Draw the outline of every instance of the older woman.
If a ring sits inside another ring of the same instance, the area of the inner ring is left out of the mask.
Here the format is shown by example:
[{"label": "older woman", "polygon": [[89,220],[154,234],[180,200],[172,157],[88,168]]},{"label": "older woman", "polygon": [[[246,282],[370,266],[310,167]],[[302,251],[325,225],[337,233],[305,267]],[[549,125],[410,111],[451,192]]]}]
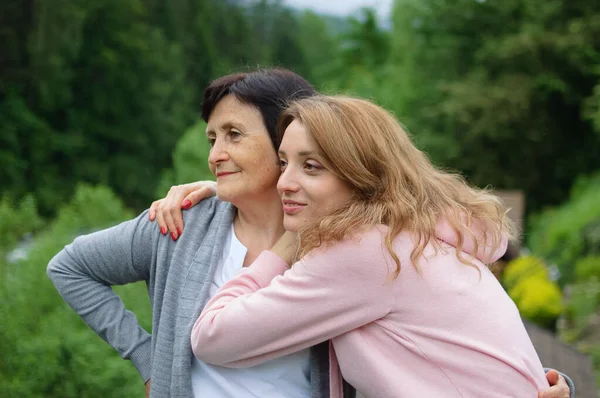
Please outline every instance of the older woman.
[{"label": "older woman", "polygon": [[[246,369],[231,369],[211,365],[194,359],[189,342],[192,325],[208,299],[243,265],[251,264],[262,251],[271,247],[283,233],[282,215],[276,183],[280,173],[276,150],[280,142],[275,133],[275,124],[284,104],[289,100],[315,95],[315,90],[303,78],[287,70],[265,70],[257,72],[229,75],[213,81],[205,92],[202,115],[208,126],[207,134],[213,146],[209,163],[219,183],[220,200],[208,200],[186,213],[186,233],[180,237],[175,230],[169,239],[163,239],[144,212],[135,219],[111,228],[78,238],[54,257],[48,265],[47,273],[64,299],[96,333],[114,348],[123,358],[131,360],[154,397],[316,397],[328,397],[328,354],[326,345],[308,349]],[[128,311],[110,286],[146,281],[152,309],[152,335],[140,326],[134,314]]]}]

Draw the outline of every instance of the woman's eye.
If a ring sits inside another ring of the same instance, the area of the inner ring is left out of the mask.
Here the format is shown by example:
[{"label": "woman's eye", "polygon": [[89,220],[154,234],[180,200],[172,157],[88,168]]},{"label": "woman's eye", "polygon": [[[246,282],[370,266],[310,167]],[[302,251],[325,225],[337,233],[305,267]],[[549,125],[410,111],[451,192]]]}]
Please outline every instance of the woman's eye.
[{"label": "woman's eye", "polygon": [[285,160],[281,159],[279,159],[279,164],[281,169],[282,167],[282,169],[286,167],[287,166],[287,162]]},{"label": "woman's eye", "polygon": [[319,166],[315,165],[317,164],[308,163],[308,162],[304,164],[304,166],[305,170],[310,171],[315,171],[319,169]]},{"label": "woman's eye", "polygon": [[229,134],[232,139],[238,139],[242,136],[241,132],[234,130],[230,130]]},{"label": "woman's eye", "polygon": [[208,142],[211,148],[214,147],[215,143],[215,139],[213,138],[208,138]]}]

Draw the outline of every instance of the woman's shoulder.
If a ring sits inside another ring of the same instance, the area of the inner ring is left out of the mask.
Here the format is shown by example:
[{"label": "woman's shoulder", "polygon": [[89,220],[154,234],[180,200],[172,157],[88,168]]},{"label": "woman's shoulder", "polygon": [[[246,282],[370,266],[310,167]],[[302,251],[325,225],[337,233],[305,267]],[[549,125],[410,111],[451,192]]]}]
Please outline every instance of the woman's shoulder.
[{"label": "woman's shoulder", "polygon": [[[322,248],[318,249],[331,255],[340,255],[346,253],[349,255],[371,255],[375,253],[380,253],[380,248],[386,248],[386,241],[389,228],[385,225],[377,225],[367,230],[350,234],[344,240],[324,245]],[[410,246],[414,246],[409,233],[405,232],[401,232],[392,239],[393,247],[400,247],[405,248]]]},{"label": "woman's shoulder", "polygon": [[[311,259],[330,264],[336,264],[347,270],[354,268],[358,271],[363,271],[367,269],[372,272],[376,269],[380,268],[383,274],[387,274],[394,263],[386,244],[386,239],[388,231],[387,227],[383,225],[379,225],[368,230],[354,234],[342,241],[324,245],[323,247],[314,250],[307,255],[307,259]],[[393,238],[393,246],[394,252],[398,253],[413,246],[409,237],[403,233]],[[366,263],[370,266],[367,268],[363,267]]]},{"label": "woman's shoulder", "polygon": [[210,225],[214,223],[231,223],[234,215],[235,209],[231,203],[222,201],[216,197],[212,197],[203,200],[193,207],[183,211],[183,218],[186,229],[204,228],[207,224]]}]

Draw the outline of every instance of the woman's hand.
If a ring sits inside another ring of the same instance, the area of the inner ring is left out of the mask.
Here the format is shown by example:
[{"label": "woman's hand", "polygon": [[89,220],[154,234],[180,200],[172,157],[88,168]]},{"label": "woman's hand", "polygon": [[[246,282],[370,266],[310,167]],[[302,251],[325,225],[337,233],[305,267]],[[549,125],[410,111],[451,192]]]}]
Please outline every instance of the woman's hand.
[{"label": "woman's hand", "polygon": [[297,233],[286,231],[277,242],[271,249],[271,251],[283,259],[287,264],[291,266],[296,260],[296,256],[298,252],[298,238]]},{"label": "woman's hand", "polygon": [[163,235],[170,233],[171,239],[176,240],[182,234],[184,225],[182,214],[182,209],[189,209],[204,199],[216,195],[217,183],[213,181],[200,181],[192,183],[172,186],[165,198],[153,202],[149,210],[149,220],[153,221],[156,219]]},{"label": "woman's hand", "polygon": [[546,374],[547,379],[551,387],[542,391],[538,392],[538,398],[570,398],[570,390],[568,385],[563,376],[561,376],[556,370],[550,369]]}]

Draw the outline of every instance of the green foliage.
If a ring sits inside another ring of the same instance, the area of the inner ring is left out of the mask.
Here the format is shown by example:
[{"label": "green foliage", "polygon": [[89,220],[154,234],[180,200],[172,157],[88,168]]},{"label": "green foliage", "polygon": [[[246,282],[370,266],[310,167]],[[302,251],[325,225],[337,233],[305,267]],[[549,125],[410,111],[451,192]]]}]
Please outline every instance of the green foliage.
[{"label": "green foliage", "polygon": [[522,316],[545,328],[554,329],[556,321],[563,309],[561,291],[557,285],[548,279],[538,278],[531,277],[524,280],[517,284],[513,289],[509,290],[509,294],[516,304],[519,309]]},{"label": "green foliage", "polygon": [[588,281],[575,284],[570,287],[570,296],[566,308],[565,314],[565,319],[567,323],[567,328],[566,336],[569,342],[575,342],[586,337],[587,332],[589,332],[590,322],[591,317],[596,315],[600,301],[600,282],[596,279],[592,279]]},{"label": "green foliage", "polygon": [[568,283],[575,280],[575,265],[579,259],[589,255],[598,255],[600,251],[600,206],[598,206],[600,195],[600,174],[586,178],[582,178],[574,187],[569,200],[559,207],[548,209],[532,219],[532,226],[528,241],[532,251],[538,255],[557,265],[561,274],[560,283]]},{"label": "green foliage", "polygon": [[509,291],[517,286],[520,282],[531,278],[540,279],[548,279],[548,271],[542,260],[536,257],[530,256],[521,256],[510,262],[506,267],[503,273],[503,284]]},{"label": "green foliage", "polygon": [[[0,396],[5,397],[144,397],[144,386],[131,363],[123,360],[105,343],[92,332],[62,300],[46,276],[45,269],[51,258],[77,235],[112,225],[131,217],[131,212],[125,209],[121,201],[106,187],[78,186],[72,202],[60,209],[58,218],[44,228],[35,238],[26,258],[16,263],[6,264],[3,255],[0,259],[0,317],[2,324],[0,331]],[[143,326],[150,328],[150,311],[144,285],[137,284],[119,288],[119,292],[130,309],[136,313]],[[24,220],[31,215],[31,207],[22,212]]]},{"label": "green foliage", "polygon": [[[595,86],[592,96],[586,100],[585,116],[593,123],[596,133],[600,134],[600,83]],[[597,68],[600,69],[600,67]]]},{"label": "green foliage", "polygon": [[548,272],[543,262],[538,258],[530,256],[523,256],[512,261],[508,264],[504,272],[504,282],[509,294],[519,309],[522,316],[545,328],[553,329],[557,318],[561,313],[563,308],[562,301],[562,294],[557,284],[550,280]]},{"label": "green foliage", "polygon": [[17,243],[25,234],[35,232],[41,226],[42,222],[38,215],[35,200],[31,195],[27,195],[18,203],[14,203],[7,197],[0,199],[0,220],[3,220],[0,224],[0,256],[4,256],[6,251],[14,247]]},{"label": "green foliage", "polygon": [[[50,257],[78,234],[95,230],[133,216],[120,201],[132,209],[144,208],[175,184],[212,177],[207,166],[208,148],[202,123],[194,124],[207,82],[222,74],[272,65],[283,65],[311,79],[318,89],[331,93],[348,93],[370,98],[394,112],[436,163],[461,172],[476,185],[525,191],[528,212],[539,212],[526,236],[533,253],[559,268],[561,285],[576,282],[566,313],[575,336],[582,336],[598,305],[598,258],[600,254],[600,176],[592,174],[600,168],[600,2],[581,0],[525,0],[483,1],[395,0],[391,21],[381,22],[368,8],[350,19],[289,10],[280,0],[149,0],[103,0],[82,2],[46,1],[0,3],[0,41],[3,45],[0,80],[0,300],[0,396],[142,396],[142,387],[131,365],[119,359],[66,308],[42,272]],[[561,301],[543,263],[532,259],[508,271],[505,283],[524,315],[549,325]],[[116,288],[148,328],[150,318],[144,285]],[[28,232],[34,232],[34,245],[21,247],[30,257],[7,265],[4,257]],[[540,211],[565,200],[570,188],[572,197],[558,208]]]},{"label": "green foliage", "polygon": [[129,210],[125,208],[121,200],[108,188],[104,186],[98,186],[94,187],[86,184],[79,184],[69,205],[60,209],[54,222],[50,225],[49,232],[50,236],[60,235],[75,231],[84,232],[107,227],[122,221],[133,217],[133,213]]},{"label": "green foliage", "polygon": [[583,282],[588,281],[592,279],[600,280],[600,256],[588,256],[590,257],[585,257],[577,261],[575,265],[576,280]]},{"label": "green foliage", "polygon": [[582,351],[587,353],[590,355],[595,372],[596,385],[600,385],[600,344],[596,344],[594,345],[593,345],[587,349],[584,348]]},{"label": "green foliage", "polygon": [[293,12],[277,0],[238,1],[192,0],[165,1],[117,0],[72,3],[61,0],[50,0],[36,3],[18,2],[0,6],[1,37],[7,46],[0,79],[0,180],[0,195],[18,198],[32,192],[43,215],[51,215],[72,193],[78,181],[107,184],[135,209],[145,208],[155,196],[159,174],[170,167],[168,156],[185,129],[192,123],[206,83],[220,74],[256,66],[281,65],[299,72],[325,91],[351,93],[370,98],[393,111],[415,135],[418,142],[438,164],[461,171],[476,185],[525,190],[530,212],[560,201],[576,176],[600,168],[600,139],[598,119],[600,7],[596,2],[555,0],[470,1],[396,0],[388,30],[369,8],[350,18],[325,17],[309,12]]},{"label": "green foliage", "polygon": [[33,192],[43,215],[50,215],[72,194],[77,181],[108,184],[132,205],[139,208],[153,197],[156,175],[170,164],[161,154],[165,150],[170,151],[179,136],[191,120],[191,98],[185,79],[181,48],[178,44],[168,42],[161,31],[147,23],[144,3],[140,0],[104,0],[91,3],[72,3],[59,0],[32,3],[33,9],[26,9],[26,2],[15,3],[14,8],[32,15],[30,31],[21,31],[17,25],[19,19],[9,22],[2,28],[14,34],[18,44],[26,47],[19,52],[26,54],[15,67],[29,70],[28,74],[15,76],[13,80],[5,80],[1,87],[0,120],[3,126],[0,139],[2,162],[8,165],[2,172],[3,182],[0,192],[17,197]]},{"label": "green foliage", "polygon": [[288,10],[284,10],[278,16],[274,32],[275,40],[273,44],[273,49],[271,59],[271,64],[281,66],[290,69],[311,81],[312,76],[310,66],[309,68],[305,54],[297,37],[298,23],[297,19]]},{"label": "green foliage", "polygon": [[577,176],[600,168],[600,135],[593,133],[591,124],[582,115],[598,79],[597,67],[600,56],[600,4],[596,2],[553,0],[538,0],[478,1],[396,0],[393,16],[392,63],[398,65],[389,82],[400,97],[393,109],[417,136],[418,141],[437,163],[462,171],[476,185],[523,190],[526,194],[528,211],[535,211],[565,199],[565,194]]},{"label": "green foliage", "polygon": [[[352,95],[356,95],[374,100],[384,105],[393,105],[393,103],[386,103],[386,91],[389,87],[389,72],[395,67],[386,63],[389,57],[389,32],[383,28],[377,18],[374,10],[365,8],[361,10],[358,16],[349,18],[348,25],[345,30],[338,34],[338,49],[334,54],[338,57],[329,62],[329,73],[327,84],[324,88],[335,93],[342,91]],[[402,99],[402,94],[394,87],[394,97],[397,101]]]},{"label": "green foliage", "polygon": [[210,146],[205,133],[206,127],[206,123],[202,121],[198,121],[195,125],[188,129],[178,142],[172,156],[173,160],[173,168],[164,172],[158,185],[156,193],[156,197],[163,197],[172,185],[201,180],[212,180],[214,177],[208,166],[208,158]]},{"label": "green foliage", "polygon": [[382,65],[387,61],[389,53],[389,34],[381,28],[374,10],[367,8],[362,8],[359,18],[350,18],[350,26],[348,31],[341,36],[342,42],[342,47],[341,56],[344,64],[356,66],[360,65],[371,69],[376,68]]},{"label": "green foliage", "polygon": [[339,55],[340,49],[337,41],[332,33],[329,25],[323,17],[310,11],[305,11],[298,17],[298,30],[297,34],[299,44],[307,62],[311,70],[312,82],[318,90],[326,90],[331,83],[331,78],[336,70],[340,69],[341,65]]}]

